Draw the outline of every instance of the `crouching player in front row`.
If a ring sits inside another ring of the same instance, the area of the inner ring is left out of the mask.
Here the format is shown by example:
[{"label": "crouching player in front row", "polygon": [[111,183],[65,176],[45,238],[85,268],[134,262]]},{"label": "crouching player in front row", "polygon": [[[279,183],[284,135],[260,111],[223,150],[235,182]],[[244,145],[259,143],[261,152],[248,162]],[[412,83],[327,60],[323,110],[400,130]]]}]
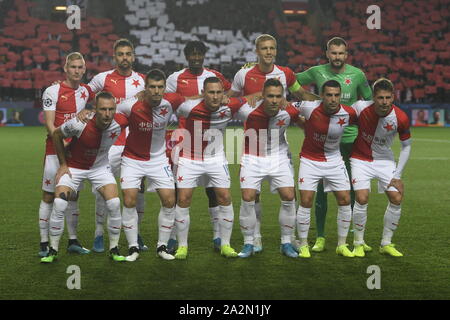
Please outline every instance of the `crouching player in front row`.
[{"label": "crouching player in front row", "polygon": [[[367,219],[367,210],[371,179],[377,179],[379,192],[385,192],[389,201],[384,217],[384,225],[381,244],[380,253],[398,257],[403,256],[391,242],[392,236],[398,225],[401,213],[401,202],[403,198],[403,183],[401,179],[401,175],[409,157],[411,147],[411,143],[408,117],[402,110],[393,104],[394,92],[392,82],[387,79],[381,78],[373,84],[374,101],[359,101],[352,105],[358,116],[359,129],[358,136],[354,144],[351,157],[352,184],[355,191],[356,199],[353,211],[354,235],[354,254],[358,257],[366,256],[363,249],[365,224]],[[401,142],[401,149],[398,163],[396,167],[391,146],[397,131]]]},{"label": "crouching player in front row", "polygon": [[[40,260],[44,263],[51,263],[57,258],[59,243],[64,227],[64,213],[67,207],[70,196],[77,191],[79,186],[86,178],[104,198],[108,211],[108,228],[110,244],[110,256],[115,261],[125,261],[125,257],[119,254],[118,245],[121,227],[120,201],[116,182],[108,161],[108,151],[119,135],[121,131],[128,123],[126,117],[120,114],[116,114],[116,106],[114,97],[109,93],[101,92],[96,95],[95,102],[95,116],[85,124],[76,118],[72,119],[56,129],[53,135],[53,140],[60,165],[55,179],[56,184],[54,204],[50,219],[50,247],[47,256]],[[75,137],[67,150],[67,157],[63,142],[63,138]]]}]

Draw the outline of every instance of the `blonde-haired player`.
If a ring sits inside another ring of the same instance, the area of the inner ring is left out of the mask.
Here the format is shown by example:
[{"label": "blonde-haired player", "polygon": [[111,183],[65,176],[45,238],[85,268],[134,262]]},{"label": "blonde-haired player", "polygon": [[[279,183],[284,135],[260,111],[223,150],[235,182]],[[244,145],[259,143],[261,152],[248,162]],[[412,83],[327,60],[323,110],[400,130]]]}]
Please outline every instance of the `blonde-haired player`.
[{"label": "blonde-haired player", "polygon": [[[40,246],[39,257],[47,256],[48,248],[49,218],[53,207],[55,187],[55,176],[59,166],[52,139],[52,135],[56,128],[72,118],[75,117],[78,112],[83,109],[90,98],[89,90],[81,81],[86,69],[84,58],[79,52],[73,52],[67,55],[64,70],[66,78],[63,82],[52,85],[44,91],[42,99],[47,136],[42,186],[43,194],[39,209]],[[69,203],[66,212],[67,223],[69,236],[69,251],[84,254],[90,251],[81,246],[77,239],[76,232],[78,221],[78,212],[77,195],[73,198],[69,199]],[[65,141],[66,146],[70,141],[69,139]]]}]

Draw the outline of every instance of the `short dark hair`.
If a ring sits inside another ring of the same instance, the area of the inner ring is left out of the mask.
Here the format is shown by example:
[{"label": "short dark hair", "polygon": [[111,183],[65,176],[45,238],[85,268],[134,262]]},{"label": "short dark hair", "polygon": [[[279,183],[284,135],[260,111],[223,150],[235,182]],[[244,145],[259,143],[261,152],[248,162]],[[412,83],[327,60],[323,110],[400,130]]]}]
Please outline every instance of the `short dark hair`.
[{"label": "short dark hair", "polygon": [[164,80],[165,83],[166,81],[166,76],[164,72],[159,69],[151,69],[147,74],[145,80],[146,85],[149,79],[156,81],[159,81]]},{"label": "short dark hair", "polygon": [[184,49],[184,53],[185,57],[187,57],[191,55],[195,52],[197,52],[203,55],[205,55],[208,49],[205,44],[201,41],[189,41],[186,45]]},{"label": "short dark hair", "polygon": [[110,92],[104,91],[100,91],[102,92],[98,92],[95,96],[95,106],[97,106],[99,99],[112,99],[115,103],[115,98]]},{"label": "short dark hair", "polygon": [[334,37],[328,41],[327,44],[327,49],[328,51],[331,45],[335,45],[337,46],[344,45],[347,49],[347,43],[343,38],[339,37]]},{"label": "short dark hair", "polygon": [[203,89],[205,89],[207,85],[207,84],[212,83],[220,83],[222,86],[223,88],[223,84],[220,78],[216,77],[209,77],[205,79],[203,85]]},{"label": "short dark hair", "polygon": [[393,92],[394,90],[393,84],[392,83],[389,79],[385,78],[381,78],[377,80],[376,80],[373,85],[373,93],[375,94],[377,91],[382,90]]},{"label": "short dark hair", "polygon": [[323,92],[325,88],[326,87],[339,88],[341,92],[341,86],[339,82],[335,80],[329,80],[327,81],[322,85],[321,92]]},{"label": "short dark hair", "polygon": [[116,40],[113,46],[113,50],[115,54],[115,52],[118,47],[131,47],[131,48],[134,53],[134,46],[130,40],[123,38]]},{"label": "short dark hair", "polygon": [[284,90],[283,83],[282,85],[281,81],[275,78],[269,78],[271,79],[267,79],[264,83],[263,90],[264,92],[266,88],[271,86],[276,87],[280,87]]}]

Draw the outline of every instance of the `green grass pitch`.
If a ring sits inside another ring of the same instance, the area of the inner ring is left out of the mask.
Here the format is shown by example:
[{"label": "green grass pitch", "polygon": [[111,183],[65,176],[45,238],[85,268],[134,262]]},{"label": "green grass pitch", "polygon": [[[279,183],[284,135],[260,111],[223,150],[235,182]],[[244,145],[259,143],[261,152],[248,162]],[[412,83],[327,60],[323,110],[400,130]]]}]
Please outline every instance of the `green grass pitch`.
[{"label": "green grass pitch", "polygon": [[[362,259],[346,259],[335,254],[336,232],[336,209],[334,197],[329,195],[329,211],[327,219],[327,250],[307,260],[286,258],[279,253],[278,196],[270,194],[265,183],[262,196],[263,210],[262,228],[264,252],[249,259],[225,259],[212,250],[212,234],[206,199],[202,188],[195,191],[191,212],[190,249],[187,261],[164,261],[156,257],[158,199],[155,194],[146,193],[147,204],[141,233],[152,250],[143,253],[137,262],[117,264],[109,260],[106,254],[70,255],[65,252],[67,233],[63,235],[58,262],[48,265],[41,265],[37,256],[39,240],[38,219],[38,207],[41,197],[40,188],[43,162],[45,129],[41,127],[9,128],[0,128],[0,224],[2,265],[0,269],[0,299],[242,299],[246,300],[259,299],[450,299],[449,247],[450,159],[450,130],[443,128],[414,128],[412,153],[404,175],[406,194],[399,228],[394,237],[394,241],[405,256],[398,259],[382,256],[376,250]],[[384,194],[370,193],[366,241],[377,250],[380,241],[384,211],[388,202]],[[79,238],[86,247],[91,247],[94,233],[94,199],[88,187],[80,196],[80,213]],[[231,244],[238,251],[242,244],[242,235],[239,229],[238,218],[240,199],[238,176],[238,165],[230,165],[235,221]],[[81,290],[70,290],[66,288],[67,268],[72,264],[81,268]],[[290,128],[288,134],[297,174],[298,170],[298,152],[304,135],[296,128]],[[381,273],[381,289],[369,290],[366,284],[368,277],[367,268],[372,265],[380,266]],[[313,217],[310,241],[314,241],[315,225]],[[122,232],[121,247],[125,254],[126,240]],[[399,145],[398,138],[393,148],[398,156]]]}]

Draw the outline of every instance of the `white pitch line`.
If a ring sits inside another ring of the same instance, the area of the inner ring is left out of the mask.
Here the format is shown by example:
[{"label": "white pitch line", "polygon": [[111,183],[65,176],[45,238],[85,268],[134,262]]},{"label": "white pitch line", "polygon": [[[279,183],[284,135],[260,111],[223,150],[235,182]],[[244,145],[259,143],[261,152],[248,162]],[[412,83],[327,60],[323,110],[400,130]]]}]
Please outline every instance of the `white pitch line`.
[{"label": "white pitch line", "polygon": [[446,140],[430,139],[414,138],[413,137],[413,141],[421,141],[428,142],[445,143],[450,143],[450,140]]}]

